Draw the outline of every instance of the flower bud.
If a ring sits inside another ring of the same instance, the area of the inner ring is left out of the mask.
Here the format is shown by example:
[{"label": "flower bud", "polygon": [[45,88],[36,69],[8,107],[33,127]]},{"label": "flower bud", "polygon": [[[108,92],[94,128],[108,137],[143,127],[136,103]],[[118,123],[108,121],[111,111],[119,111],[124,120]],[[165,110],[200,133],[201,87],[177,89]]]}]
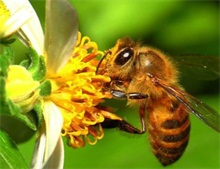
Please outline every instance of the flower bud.
[{"label": "flower bud", "polygon": [[8,76],[6,80],[6,91],[7,97],[11,99],[13,102],[15,104],[20,107],[23,113],[29,112],[34,106],[39,96],[40,89],[39,88],[40,84],[38,81],[34,81],[29,71],[27,71],[24,67],[17,65],[11,65],[10,67],[9,65]]}]

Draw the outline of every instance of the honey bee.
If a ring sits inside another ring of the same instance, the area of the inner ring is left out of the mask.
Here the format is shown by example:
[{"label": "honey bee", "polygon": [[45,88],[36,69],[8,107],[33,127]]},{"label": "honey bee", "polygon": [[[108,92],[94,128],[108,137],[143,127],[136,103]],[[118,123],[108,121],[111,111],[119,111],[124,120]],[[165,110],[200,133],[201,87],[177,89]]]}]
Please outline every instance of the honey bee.
[{"label": "honey bee", "polygon": [[[149,132],[149,140],[154,154],[164,166],[171,164],[179,159],[187,146],[189,138],[190,128],[189,112],[195,114],[199,119],[218,132],[220,132],[220,116],[215,110],[184,91],[184,89],[178,84],[179,77],[179,73],[173,60],[158,50],[150,47],[145,46],[135,42],[128,38],[119,39],[114,47],[106,52],[106,54],[100,61],[96,72],[102,74],[109,76],[111,78],[111,82],[105,84],[105,90],[109,90],[114,97],[127,99],[129,105],[139,105],[139,112],[142,128],[138,129],[124,120],[112,121],[106,121],[103,123],[103,127],[117,127],[121,130],[131,133],[143,134],[147,131]],[[220,73],[211,70],[218,78]],[[202,64],[203,68],[208,68]]]}]

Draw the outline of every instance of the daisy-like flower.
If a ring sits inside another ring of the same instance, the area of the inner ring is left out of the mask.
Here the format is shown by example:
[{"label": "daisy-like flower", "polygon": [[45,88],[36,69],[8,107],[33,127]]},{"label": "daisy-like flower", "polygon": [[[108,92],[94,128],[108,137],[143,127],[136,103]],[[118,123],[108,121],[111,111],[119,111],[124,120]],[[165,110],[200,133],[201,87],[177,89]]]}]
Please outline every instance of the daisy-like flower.
[{"label": "daisy-like flower", "polygon": [[[102,75],[96,75],[96,68],[99,61],[94,58],[104,55],[98,49],[97,44],[93,42],[87,37],[82,37],[77,28],[77,19],[76,12],[66,0],[52,1],[54,0],[46,0],[46,18],[45,39],[39,20],[34,16],[28,23],[21,28],[20,37],[25,44],[35,49],[39,55],[43,55],[46,63],[47,72],[44,81],[49,81],[51,84],[51,92],[46,96],[42,98],[44,122],[38,136],[32,163],[32,168],[62,168],[64,159],[63,144],[61,135],[67,137],[69,145],[75,148],[84,146],[87,142],[90,144],[95,144],[97,140],[102,138],[104,133],[101,124],[106,119],[121,120],[121,118],[111,113],[108,109],[102,108],[99,104],[106,98],[111,98],[110,93],[102,91],[103,83],[110,81],[110,78]],[[26,4],[31,5],[27,0],[23,0]]]},{"label": "daisy-like flower", "polygon": [[[31,18],[31,14],[29,10],[29,7],[23,4],[23,0],[19,1],[9,0],[0,0],[0,39],[5,38],[6,38],[14,33]],[[15,5],[16,4],[18,5]]]}]

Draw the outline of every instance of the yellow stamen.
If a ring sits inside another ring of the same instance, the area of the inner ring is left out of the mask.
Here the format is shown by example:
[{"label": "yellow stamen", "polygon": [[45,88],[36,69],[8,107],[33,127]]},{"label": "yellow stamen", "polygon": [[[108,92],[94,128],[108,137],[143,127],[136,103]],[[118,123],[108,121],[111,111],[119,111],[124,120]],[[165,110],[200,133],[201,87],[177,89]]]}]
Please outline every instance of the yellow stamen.
[{"label": "yellow stamen", "polygon": [[60,109],[62,113],[64,120],[62,135],[68,138],[69,145],[75,148],[84,146],[86,142],[93,145],[97,142],[97,140],[102,138],[104,134],[101,124],[105,118],[112,119],[116,119],[121,120],[121,118],[102,108],[98,105],[103,102],[105,98],[111,98],[111,94],[103,90],[103,84],[110,81],[109,77],[102,75],[97,75],[96,70],[99,60],[96,59],[97,56],[101,56],[104,54],[98,50],[97,44],[91,41],[88,36],[81,39],[81,35],[79,32],[77,44],[71,57],[66,65],[54,76],[48,77],[52,83],[52,93],[48,98],[56,104]]}]

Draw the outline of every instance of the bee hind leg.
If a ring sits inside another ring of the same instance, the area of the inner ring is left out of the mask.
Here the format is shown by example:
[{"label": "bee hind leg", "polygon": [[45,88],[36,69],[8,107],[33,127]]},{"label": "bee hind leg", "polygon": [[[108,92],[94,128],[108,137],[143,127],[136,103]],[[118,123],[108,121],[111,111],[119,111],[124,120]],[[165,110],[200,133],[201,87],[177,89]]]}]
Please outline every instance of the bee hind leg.
[{"label": "bee hind leg", "polygon": [[142,128],[141,130],[135,127],[131,124],[127,122],[124,120],[117,120],[105,119],[101,124],[103,128],[118,128],[123,131],[130,133],[137,134],[142,134],[146,132],[145,115],[145,106],[141,106],[139,111],[140,117]]},{"label": "bee hind leg", "polygon": [[144,133],[143,131],[138,129],[131,124],[125,121],[126,120],[119,121],[121,120],[117,120],[105,119],[104,122],[101,123],[102,127],[105,128],[118,128],[123,131],[130,133],[136,134],[140,134]]}]

